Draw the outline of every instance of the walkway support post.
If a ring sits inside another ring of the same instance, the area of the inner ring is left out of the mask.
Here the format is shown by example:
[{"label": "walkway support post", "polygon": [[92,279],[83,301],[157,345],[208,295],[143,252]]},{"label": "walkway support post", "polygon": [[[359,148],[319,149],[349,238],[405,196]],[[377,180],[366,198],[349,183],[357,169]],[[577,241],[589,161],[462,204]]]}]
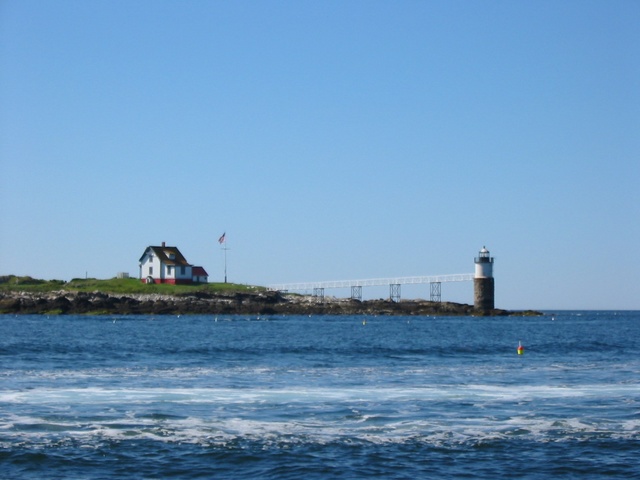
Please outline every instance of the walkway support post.
[{"label": "walkway support post", "polygon": [[401,296],[401,284],[390,284],[390,300],[393,302],[400,302]]},{"label": "walkway support post", "polygon": [[436,302],[440,303],[441,301],[441,282],[431,282],[430,285],[430,301],[432,302]]},{"label": "walkway support post", "polygon": [[351,299],[361,301],[362,299],[362,286],[352,286],[351,289]]},{"label": "walkway support post", "polygon": [[316,297],[317,302],[320,303],[324,303],[324,288],[320,288],[314,288],[314,291],[313,296]]}]

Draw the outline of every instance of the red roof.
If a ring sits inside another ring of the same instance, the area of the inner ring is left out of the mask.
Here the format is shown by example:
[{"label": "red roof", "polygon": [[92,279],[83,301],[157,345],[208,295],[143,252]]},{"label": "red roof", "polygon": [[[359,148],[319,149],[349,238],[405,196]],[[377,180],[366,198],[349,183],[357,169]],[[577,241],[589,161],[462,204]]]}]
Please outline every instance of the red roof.
[{"label": "red roof", "polygon": [[192,274],[193,276],[197,276],[199,277],[204,276],[208,277],[208,274],[204,268],[200,266],[195,266],[193,267],[192,268]]}]

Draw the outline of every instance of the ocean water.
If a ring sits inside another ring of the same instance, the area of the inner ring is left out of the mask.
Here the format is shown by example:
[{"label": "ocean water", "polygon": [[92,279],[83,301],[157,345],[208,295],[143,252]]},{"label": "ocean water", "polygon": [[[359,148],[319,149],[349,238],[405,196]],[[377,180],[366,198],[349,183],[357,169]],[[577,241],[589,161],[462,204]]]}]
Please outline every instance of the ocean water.
[{"label": "ocean water", "polygon": [[[533,318],[302,316],[280,317],[222,316],[0,316],[0,479],[230,478],[303,479],[534,478],[640,478],[640,312],[563,312]],[[515,353],[520,340],[525,349],[523,356]]]}]

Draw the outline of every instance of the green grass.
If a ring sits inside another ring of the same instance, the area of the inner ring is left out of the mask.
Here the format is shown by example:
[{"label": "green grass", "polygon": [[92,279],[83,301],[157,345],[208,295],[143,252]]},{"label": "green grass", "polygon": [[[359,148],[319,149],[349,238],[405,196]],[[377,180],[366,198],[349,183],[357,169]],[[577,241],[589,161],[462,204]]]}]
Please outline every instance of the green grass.
[{"label": "green grass", "polygon": [[132,294],[153,293],[171,295],[201,292],[217,293],[226,292],[252,292],[264,290],[263,287],[229,283],[216,283],[185,285],[155,284],[146,284],[137,279],[119,279],[115,278],[102,280],[90,278],[86,279],[74,279],[68,282],[57,280],[41,280],[30,277],[19,277],[10,275],[0,277],[0,291],[15,291],[46,292],[64,290],[68,291],[87,292],[99,291],[106,293]]}]

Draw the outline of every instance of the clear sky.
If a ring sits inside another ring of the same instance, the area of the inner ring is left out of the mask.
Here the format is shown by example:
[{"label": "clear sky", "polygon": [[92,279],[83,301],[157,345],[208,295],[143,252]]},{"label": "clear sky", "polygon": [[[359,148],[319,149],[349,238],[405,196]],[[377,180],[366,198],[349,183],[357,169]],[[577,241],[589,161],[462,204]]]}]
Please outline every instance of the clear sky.
[{"label": "clear sky", "polygon": [[[223,280],[223,254],[217,240],[226,231],[229,281],[252,284],[464,273],[474,272],[473,259],[484,244],[495,257],[496,305],[503,308],[576,309],[640,309],[640,2],[635,0],[569,1],[314,1],[0,0],[0,274],[30,275],[39,278],[112,277],[122,270],[138,277],[138,260],[147,245],[177,245],[189,262],[206,267],[213,282]],[[472,304],[472,285],[442,284],[442,299]],[[429,285],[403,289],[403,296],[428,298]],[[363,296],[388,296],[388,290],[366,292]]]}]

